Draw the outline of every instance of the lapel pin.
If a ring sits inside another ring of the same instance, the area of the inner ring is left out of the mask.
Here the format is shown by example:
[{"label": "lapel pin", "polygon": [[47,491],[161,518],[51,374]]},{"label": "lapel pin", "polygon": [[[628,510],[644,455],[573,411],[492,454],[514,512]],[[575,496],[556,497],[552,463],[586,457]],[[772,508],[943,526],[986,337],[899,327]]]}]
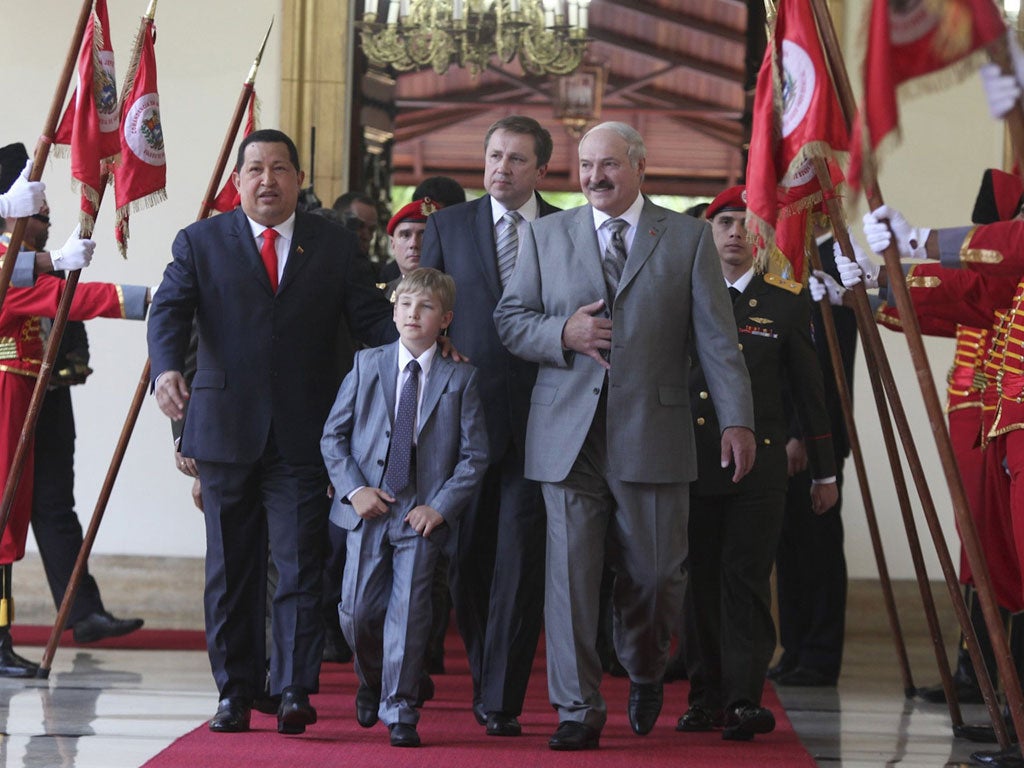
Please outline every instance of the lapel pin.
[{"label": "lapel pin", "polygon": [[298,246],[296,250],[297,254],[302,254],[304,251],[301,245],[299,246]]},{"label": "lapel pin", "polygon": [[752,298],[749,302],[749,306],[752,307],[757,307],[758,303],[757,300]]},{"label": "lapel pin", "polygon": [[657,233],[655,229],[653,228],[651,228],[648,234],[651,236],[655,236]]}]

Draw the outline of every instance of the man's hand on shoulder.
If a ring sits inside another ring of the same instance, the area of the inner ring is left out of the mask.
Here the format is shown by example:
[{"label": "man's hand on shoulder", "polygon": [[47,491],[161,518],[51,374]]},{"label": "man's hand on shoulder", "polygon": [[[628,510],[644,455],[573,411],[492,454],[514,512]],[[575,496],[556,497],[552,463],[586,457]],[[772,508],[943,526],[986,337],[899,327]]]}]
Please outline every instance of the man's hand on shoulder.
[{"label": "man's hand on shoulder", "polygon": [[610,369],[610,364],[601,354],[602,350],[606,351],[611,349],[612,327],[612,319],[595,316],[605,310],[605,301],[602,299],[590,304],[582,306],[570,316],[562,330],[562,347],[589,356],[606,369]]},{"label": "man's hand on shoulder", "polygon": [[445,521],[438,511],[427,505],[418,505],[411,510],[406,516],[404,520],[419,534],[428,539],[433,530],[445,525]]},{"label": "man's hand on shoulder", "polygon": [[459,352],[449,337],[443,335],[438,337],[438,343],[440,347],[441,356],[446,358],[450,357],[455,362],[471,362],[469,358],[459,353]]},{"label": "man's hand on shoulder", "polygon": [[386,515],[390,509],[389,504],[394,502],[395,498],[378,488],[364,487],[349,496],[349,501],[360,518],[370,520]]},{"label": "man's hand on shoulder", "polygon": [[750,471],[753,466],[756,455],[756,447],[753,431],[747,427],[727,427],[722,433],[721,448],[721,467],[725,468],[732,464],[736,467],[732,479],[734,483],[738,482]]},{"label": "man's hand on shoulder", "polygon": [[174,420],[183,419],[185,406],[189,397],[189,390],[183,375],[178,371],[169,370],[161,373],[155,381],[155,393],[158,406],[165,415]]}]

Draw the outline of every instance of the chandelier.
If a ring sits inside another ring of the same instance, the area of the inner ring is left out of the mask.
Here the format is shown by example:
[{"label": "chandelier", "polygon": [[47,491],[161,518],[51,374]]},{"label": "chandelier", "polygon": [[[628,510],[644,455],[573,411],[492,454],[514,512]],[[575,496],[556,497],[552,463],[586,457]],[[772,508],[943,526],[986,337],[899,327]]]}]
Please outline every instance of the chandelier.
[{"label": "chandelier", "polygon": [[[493,57],[508,63],[518,54],[521,66],[528,74],[570,74],[580,65],[587,46],[587,28],[590,0],[365,0],[363,18],[358,24],[363,51],[372,64],[407,71],[431,66],[438,74],[444,74],[453,62],[477,76]],[[378,13],[386,1],[386,23]]]}]

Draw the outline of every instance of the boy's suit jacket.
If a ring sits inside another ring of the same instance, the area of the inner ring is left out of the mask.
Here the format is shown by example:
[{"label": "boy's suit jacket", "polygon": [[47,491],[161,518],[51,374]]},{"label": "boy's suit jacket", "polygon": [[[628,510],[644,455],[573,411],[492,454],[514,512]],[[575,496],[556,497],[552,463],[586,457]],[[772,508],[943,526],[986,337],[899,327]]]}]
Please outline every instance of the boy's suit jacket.
[{"label": "boy's suit jacket", "polygon": [[[420,407],[416,445],[416,503],[432,506],[452,528],[475,492],[488,463],[487,437],[476,381],[478,372],[471,365],[456,363],[437,354],[433,360]],[[398,341],[387,346],[357,352],[352,370],[343,382],[324,428],[321,449],[335,493],[330,515],[332,522],[348,530],[356,529],[361,520],[344,495],[361,486],[380,488],[383,482],[396,406],[396,385],[398,373]]]}]

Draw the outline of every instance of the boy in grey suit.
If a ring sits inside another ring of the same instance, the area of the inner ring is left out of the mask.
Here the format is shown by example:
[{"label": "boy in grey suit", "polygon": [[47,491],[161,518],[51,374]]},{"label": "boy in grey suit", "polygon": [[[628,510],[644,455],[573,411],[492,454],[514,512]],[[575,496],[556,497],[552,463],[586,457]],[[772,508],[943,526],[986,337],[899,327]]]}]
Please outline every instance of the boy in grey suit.
[{"label": "boy in grey suit", "polygon": [[343,632],[354,653],[360,688],[356,699],[358,723],[369,728],[380,718],[389,728],[391,746],[419,747],[417,704],[425,650],[431,623],[431,584],[435,561],[458,518],[474,495],[488,463],[487,439],[474,368],[436,355],[438,334],[451,323],[455,286],[451,277],[432,269],[417,269],[405,276],[396,289],[394,317],[401,341],[358,353],[325,424],[321,447],[335,493],[330,520],[349,531],[339,614]]}]

